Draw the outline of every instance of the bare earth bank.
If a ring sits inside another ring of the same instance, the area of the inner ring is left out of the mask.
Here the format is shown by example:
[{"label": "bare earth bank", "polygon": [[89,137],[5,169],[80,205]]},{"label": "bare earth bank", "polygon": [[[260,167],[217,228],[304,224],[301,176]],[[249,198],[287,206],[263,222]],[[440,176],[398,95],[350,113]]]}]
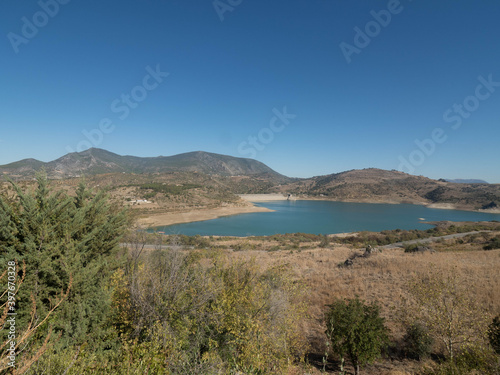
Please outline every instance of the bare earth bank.
[{"label": "bare earth bank", "polygon": [[287,200],[287,197],[281,194],[239,194],[240,198],[246,201],[253,202],[259,202],[274,201]]},{"label": "bare earth bank", "polygon": [[[138,224],[142,226],[149,227],[165,226],[169,225],[209,220],[221,217],[247,213],[260,212],[272,212],[273,210],[263,207],[252,206],[238,206],[224,207],[212,209],[203,209],[180,213],[149,214],[147,217],[137,219]],[[243,201],[250,202],[283,201],[289,198],[281,194],[241,194],[240,197]],[[489,210],[473,210],[461,207],[457,207],[452,204],[427,204],[420,202],[415,202],[412,204],[420,204],[428,206],[429,208],[450,209],[459,209],[479,212],[500,213],[499,209]],[[387,203],[394,204],[403,203],[388,200],[365,199],[367,200],[357,200],[357,202],[364,203]],[[295,196],[290,199],[323,200],[330,200],[325,198],[299,197]]]},{"label": "bare earth bank", "polygon": [[[388,204],[410,204],[427,206],[428,208],[454,210],[460,210],[496,214],[500,213],[500,208],[482,209],[476,209],[469,206],[458,205],[451,203],[429,203],[417,200],[411,201],[402,201],[385,197],[360,198],[352,199],[341,199],[337,200],[324,197],[293,196],[289,199],[296,200],[311,200],[332,201],[352,203]],[[251,202],[259,202],[274,201],[287,200],[288,198],[281,194],[239,194],[241,199]]]},{"label": "bare earth bank", "polygon": [[147,217],[138,219],[138,224],[142,226],[149,227],[165,226],[170,225],[215,219],[221,217],[246,213],[261,212],[270,212],[274,211],[264,207],[248,206],[242,207],[224,207],[213,209],[204,209],[180,213],[153,214]]}]

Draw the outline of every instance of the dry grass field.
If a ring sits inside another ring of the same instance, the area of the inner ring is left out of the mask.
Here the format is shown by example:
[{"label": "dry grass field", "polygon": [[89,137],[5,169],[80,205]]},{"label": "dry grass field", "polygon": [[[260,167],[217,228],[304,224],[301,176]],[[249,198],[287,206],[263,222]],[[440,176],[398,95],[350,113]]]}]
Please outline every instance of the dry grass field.
[{"label": "dry grass field", "polygon": [[[335,243],[333,237],[330,244],[324,248],[319,247],[319,243],[294,243],[294,249],[275,251],[276,243],[271,240],[254,240],[246,238],[220,238],[210,241],[236,259],[253,259],[264,268],[276,264],[287,264],[292,268],[296,278],[306,284],[305,298],[309,304],[310,319],[304,325],[311,347],[311,362],[320,365],[325,348],[323,317],[327,305],[337,298],[350,298],[357,295],[368,302],[376,301],[381,307],[383,315],[390,330],[396,349],[403,334],[403,328],[398,322],[401,301],[405,295],[408,282],[417,275],[427,273],[452,274],[457,275],[487,314],[496,315],[500,313],[500,250],[484,251],[482,247],[484,242],[474,238],[467,241],[456,239],[439,242],[433,245],[437,252],[413,253],[406,253],[401,248],[385,249],[366,258],[357,258],[351,267],[338,267],[348,258],[356,253],[363,254],[364,248]],[[393,358],[382,360],[368,368],[362,373],[401,375],[414,373],[423,366],[421,362]],[[333,371],[336,365],[332,364],[328,368]]]}]

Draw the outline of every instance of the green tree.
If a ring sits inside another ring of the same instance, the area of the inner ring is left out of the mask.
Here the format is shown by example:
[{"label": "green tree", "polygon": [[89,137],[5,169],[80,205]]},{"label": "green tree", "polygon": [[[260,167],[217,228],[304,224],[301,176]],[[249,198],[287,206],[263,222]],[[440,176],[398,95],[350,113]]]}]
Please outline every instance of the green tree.
[{"label": "green tree", "polygon": [[368,305],[357,297],[353,299],[338,299],[333,304],[329,305],[329,309],[326,314],[326,334],[331,343],[332,351],[339,355],[341,360],[341,370],[343,371],[344,358],[348,356],[354,368],[356,375],[358,375],[360,367],[375,360],[381,355],[381,351],[388,341],[387,329],[384,324],[384,319],[380,315],[380,309],[378,305],[374,303]]},{"label": "green tree", "polygon": [[[60,290],[67,290],[70,282],[70,274],[73,278],[72,287],[66,301],[57,311],[52,314],[48,322],[54,326],[55,331],[62,334],[60,343],[64,345],[77,344],[89,340],[94,340],[95,344],[105,343],[110,333],[105,331],[107,315],[111,301],[110,291],[105,288],[108,278],[113,270],[118,267],[116,254],[119,250],[119,239],[129,223],[126,214],[119,206],[113,204],[104,192],[93,194],[81,183],[74,198],[60,191],[52,193],[45,174],[38,174],[36,189],[23,191],[18,185],[12,183],[15,195],[0,194],[0,260],[4,263],[11,261],[25,262],[26,266],[25,288],[20,291],[17,297],[19,303],[18,316],[18,324],[27,326],[30,319],[30,309],[33,297],[37,307],[37,316],[47,316],[60,294]],[[42,326],[39,334],[44,335]]]}]

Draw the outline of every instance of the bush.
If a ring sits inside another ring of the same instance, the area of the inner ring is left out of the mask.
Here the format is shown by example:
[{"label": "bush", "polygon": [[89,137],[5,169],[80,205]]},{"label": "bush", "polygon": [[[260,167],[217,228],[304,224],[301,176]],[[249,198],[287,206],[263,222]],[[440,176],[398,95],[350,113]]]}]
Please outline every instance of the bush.
[{"label": "bush", "polygon": [[357,297],[353,299],[336,300],[333,304],[329,305],[329,309],[326,315],[326,334],[330,342],[333,352],[339,355],[341,359],[341,367],[343,366],[344,356],[348,356],[354,368],[356,375],[359,374],[359,368],[364,365],[380,357],[382,349],[388,343],[387,329],[384,324],[384,320],[380,315],[380,307],[375,303],[368,305]]},{"label": "bush", "polygon": [[452,360],[445,361],[436,365],[431,368],[425,368],[419,375],[469,375],[473,374],[490,375],[497,375],[500,369],[498,361],[493,352],[487,349],[488,348],[471,346],[461,352]]},{"label": "bush", "polygon": [[406,253],[410,253],[417,252],[418,250],[419,244],[409,244],[411,245],[406,245],[404,248],[404,252]]},{"label": "bush", "polygon": [[429,356],[431,352],[434,340],[432,338],[429,334],[427,330],[422,324],[418,323],[413,323],[408,327],[405,335],[403,339],[404,341],[404,349],[405,355],[409,358],[413,359],[420,360]]},{"label": "bush", "polygon": [[325,248],[329,246],[330,242],[330,240],[328,236],[324,235],[322,237],[321,235],[321,240],[319,244],[320,249],[321,248]]},{"label": "bush", "polygon": [[499,249],[500,247],[500,236],[497,236],[493,238],[483,247],[484,250],[488,250]]},{"label": "bush", "polygon": [[301,301],[301,286],[292,279],[290,271],[283,265],[260,271],[253,261],[233,262],[219,254],[203,254],[198,252],[185,253],[171,250],[165,251],[159,250],[145,255],[141,264],[132,259],[125,270],[116,271],[114,279],[113,310],[113,324],[120,333],[121,340],[129,346],[123,357],[133,357],[134,369],[141,363],[160,360],[159,368],[174,374],[205,374],[234,373],[238,370],[244,373],[284,373],[291,362],[304,354],[305,340],[298,324],[305,315],[306,307]]},{"label": "bush", "polygon": [[488,337],[490,344],[495,352],[500,355],[500,315],[499,315],[494,318],[493,322],[489,325],[488,330]]}]

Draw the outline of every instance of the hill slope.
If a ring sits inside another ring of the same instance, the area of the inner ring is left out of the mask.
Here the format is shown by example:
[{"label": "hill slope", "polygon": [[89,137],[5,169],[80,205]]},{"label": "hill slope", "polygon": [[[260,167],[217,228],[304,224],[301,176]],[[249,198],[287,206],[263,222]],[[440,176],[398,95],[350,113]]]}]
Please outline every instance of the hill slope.
[{"label": "hill slope", "polygon": [[36,172],[44,167],[49,178],[66,178],[75,177],[85,174],[90,175],[121,172],[130,173],[196,172],[210,175],[233,176],[257,176],[261,175],[274,178],[278,180],[286,180],[286,177],[276,172],[264,164],[255,160],[198,151],[171,156],[147,157],[123,156],[101,149],[93,148],[82,152],[68,154],[56,160],[46,163],[31,159],[27,159],[6,165],[0,166],[0,173],[15,177],[32,177]]},{"label": "hill slope", "polygon": [[459,184],[442,180],[438,181],[421,176],[415,176],[394,170],[390,171],[371,168],[370,169],[356,170],[305,179],[273,188],[275,192],[289,193],[341,201],[428,204],[443,208],[474,209],[485,209],[496,210],[500,205],[500,184]]},{"label": "hill slope", "polygon": [[56,160],[46,163],[33,159],[26,159],[0,167],[0,173],[16,178],[32,178],[37,170],[45,168],[49,178],[62,180],[83,175],[87,176],[108,174],[113,175],[114,185],[128,185],[134,178],[130,174],[142,175],[149,183],[166,177],[170,184],[182,179],[187,184],[192,183],[229,194],[254,193],[278,193],[298,195],[308,199],[323,199],[354,202],[371,202],[425,204],[440,208],[453,208],[458,209],[500,211],[500,184],[487,184],[457,183],[444,180],[434,180],[420,176],[415,176],[394,170],[390,171],[372,168],[360,170],[353,170],[340,173],[303,179],[294,179],[281,175],[264,164],[255,160],[198,151],[171,156],[147,157],[121,156],[105,150],[93,148],[79,153],[70,153]]}]

